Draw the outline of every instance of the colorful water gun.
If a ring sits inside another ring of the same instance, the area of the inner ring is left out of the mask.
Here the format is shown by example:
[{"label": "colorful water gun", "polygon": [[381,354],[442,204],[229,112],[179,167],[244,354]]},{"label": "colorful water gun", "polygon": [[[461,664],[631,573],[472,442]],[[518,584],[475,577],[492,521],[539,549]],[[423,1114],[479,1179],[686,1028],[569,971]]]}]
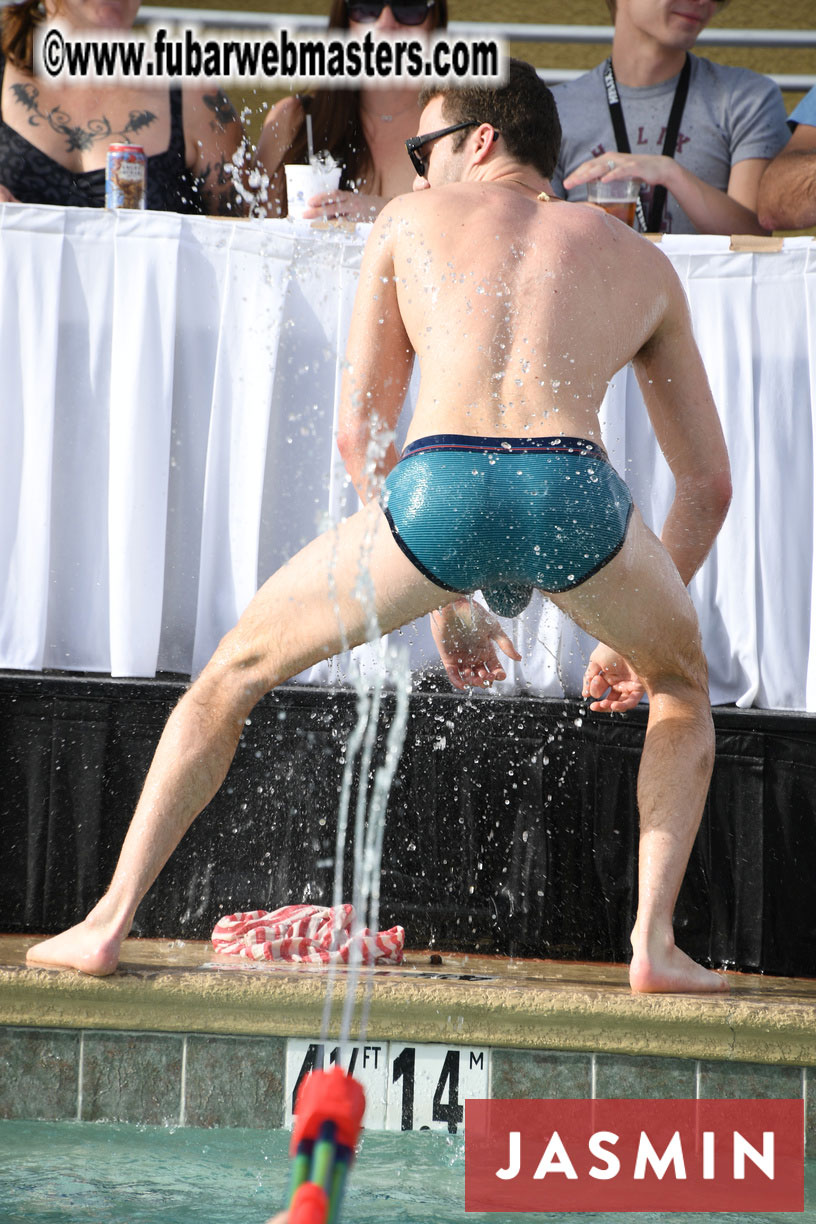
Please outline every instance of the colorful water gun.
[{"label": "colorful water gun", "polygon": [[328,1071],[312,1071],[301,1081],[295,1107],[295,1121],[290,1148],[292,1158],[289,1215],[290,1224],[338,1224],[346,1180],[352,1162],[365,1108],[365,1096],[362,1086],[337,1065]]}]

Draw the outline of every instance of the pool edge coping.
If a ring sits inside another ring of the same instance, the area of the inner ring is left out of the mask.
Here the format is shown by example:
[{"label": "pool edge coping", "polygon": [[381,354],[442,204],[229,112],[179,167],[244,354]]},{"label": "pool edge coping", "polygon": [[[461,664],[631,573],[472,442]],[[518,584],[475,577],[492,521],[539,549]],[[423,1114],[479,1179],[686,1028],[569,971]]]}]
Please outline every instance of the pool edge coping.
[{"label": "pool edge coping", "polygon": [[[440,1042],[496,1048],[667,1056],[676,1058],[806,1066],[816,1065],[816,1003],[791,997],[741,998],[738,988],[726,996],[633,995],[620,988],[553,986],[496,979],[475,982],[394,975],[373,979],[367,1039],[432,1043]],[[327,985],[325,974],[287,972],[259,973],[212,969],[173,969],[160,966],[128,967],[104,980],[54,968],[0,967],[0,1026],[313,1038],[320,1030]],[[330,1037],[337,1037],[347,981],[341,976],[336,979]]]}]

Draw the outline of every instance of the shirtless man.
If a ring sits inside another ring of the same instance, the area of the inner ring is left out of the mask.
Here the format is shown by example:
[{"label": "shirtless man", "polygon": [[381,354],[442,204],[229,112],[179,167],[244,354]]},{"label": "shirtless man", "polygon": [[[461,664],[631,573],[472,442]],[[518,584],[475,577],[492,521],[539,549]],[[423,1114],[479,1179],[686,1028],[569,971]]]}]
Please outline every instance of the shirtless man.
[{"label": "shirtless man", "polygon": [[[558,154],[560,131],[552,96],[528,65],[513,62],[509,84],[499,90],[457,90],[429,95],[412,142],[417,190],[388,204],[374,226],[365,252],[348,344],[339,445],[364,508],[308,545],[266,582],[171,716],[162,735],[108,892],[80,925],[29,950],[29,960],[100,974],[112,973],[138,904],[194,818],[214,795],[226,775],[247,717],[262,695],[315,662],[430,612],[441,657],[454,686],[489,684],[504,675],[494,647],[519,658],[497,620],[456,592],[482,589],[502,612],[519,606],[534,585],[600,641],[585,672],[584,691],[594,710],[626,711],[649,693],[649,720],[639,779],[640,837],[639,909],[632,937],[631,985],[635,991],[713,991],[725,988],[724,978],[695,964],[673,943],[672,914],[706,796],[714,754],[714,736],[696,616],[684,586],[707,555],[731,497],[727,453],[681,289],[669,263],[655,247],[594,207],[549,199],[549,177]],[[676,480],[676,495],[659,540],[647,529],[601,445],[597,413],[608,382],[629,360],[634,362],[656,433]],[[423,373],[418,402],[401,461],[391,441],[416,353]]]}]

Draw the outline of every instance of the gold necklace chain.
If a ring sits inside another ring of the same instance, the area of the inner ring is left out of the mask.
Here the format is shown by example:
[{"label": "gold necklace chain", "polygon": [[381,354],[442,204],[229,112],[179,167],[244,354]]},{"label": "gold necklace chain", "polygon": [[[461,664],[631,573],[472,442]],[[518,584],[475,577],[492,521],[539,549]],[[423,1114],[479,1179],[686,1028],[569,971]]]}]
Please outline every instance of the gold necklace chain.
[{"label": "gold necklace chain", "polygon": [[[521,180],[512,178],[501,179],[501,184],[505,185],[510,183],[514,183],[531,192],[535,192],[535,189],[531,187],[526,183]],[[536,202],[551,202],[555,198],[543,191],[536,193]]]}]

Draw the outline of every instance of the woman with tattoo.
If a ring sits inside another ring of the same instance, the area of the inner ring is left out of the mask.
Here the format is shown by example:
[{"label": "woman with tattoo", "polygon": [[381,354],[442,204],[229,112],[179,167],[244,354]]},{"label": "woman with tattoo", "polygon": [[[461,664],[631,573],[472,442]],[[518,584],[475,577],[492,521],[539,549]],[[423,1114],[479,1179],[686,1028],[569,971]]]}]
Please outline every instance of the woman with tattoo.
[{"label": "woman with tattoo", "polygon": [[[257,167],[270,178],[265,200],[261,196],[257,207],[271,216],[286,215],[285,164],[307,162],[305,111],[311,113],[315,151],[327,149],[342,167],[340,190],[314,197],[314,205],[303,214],[307,217],[342,217],[352,220],[371,220],[396,195],[411,191],[415,174],[405,155],[405,139],[416,134],[418,90],[404,87],[379,87],[375,85],[356,90],[320,89],[310,95],[287,97],[275,105],[267,115],[257,152]],[[382,4],[376,0],[332,0],[328,29],[347,29],[362,39],[366,33],[400,32],[405,38],[445,28],[447,21],[447,0],[407,0],[403,3]]]},{"label": "woman with tattoo", "polygon": [[229,215],[241,213],[230,171],[233,154],[243,140],[241,124],[227,96],[215,85],[182,89],[138,84],[53,84],[32,74],[34,28],[42,21],[55,18],[79,31],[131,29],[140,0],[43,0],[24,0],[3,9],[0,19],[0,201],[103,207],[105,200],[105,158],[110,143],[140,144],[147,156],[147,208],[165,211]]}]

